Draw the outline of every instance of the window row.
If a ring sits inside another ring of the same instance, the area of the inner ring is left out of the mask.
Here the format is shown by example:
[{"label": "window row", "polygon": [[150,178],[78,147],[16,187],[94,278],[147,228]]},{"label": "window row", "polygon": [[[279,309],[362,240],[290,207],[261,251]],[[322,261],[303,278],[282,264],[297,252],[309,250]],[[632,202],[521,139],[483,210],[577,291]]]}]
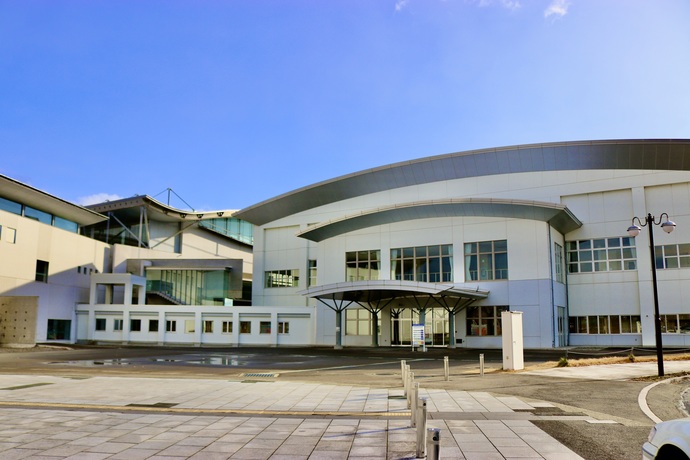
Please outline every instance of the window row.
[{"label": "window row", "polygon": [[690,333],[690,314],[668,314],[666,315],[660,315],[661,323],[661,331],[664,333],[677,333],[686,334]]},{"label": "window row", "polygon": [[[202,333],[214,333],[216,324],[220,322],[220,327],[219,332],[226,334],[233,334],[233,321],[224,321],[204,320],[202,323]],[[143,322],[148,321],[147,328],[148,332],[159,332],[159,319],[153,319],[146,320],[138,319],[130,319],[130,332],[142,332]],[[239,321],[239,334],[252,334],[252,321]],[[259,321],[259,334],[272,334],[272,325],[271,321]],[[196,320],[179,321],[184,323],[184,333],[196,333]],[[96,318],[95,323],[95,331],[107,331],[107,318]],[[280,320],[277,324],[278,334],[289,334],[289,322]],[[173,333],[177,331],[177,326],[178,320],[165,320],[165,331]],[[118,332],[123,330],[124,323],[123,319],[115,318],[112,322],[112,331]]]},{"label": "window row", "polygon": [[[453,282],[453,245],[440,245],[394,248],[390,250],[390,279],[395,280],[438,283]],[[508,279],[508,267],[507,240],[465,243],[466,280],[499,280]],[[380,249],[349,251],[345,253],[345,280],[349,282],[375,280],[380,280],[382,264]],[[264,275],[264,284],[265,288],[282,287],[297,287],[299,282],[299,269],[265,271]],[[309,260],[309,271],[308,286],[316,285],[317,260]]]},{"label": "window row", "polygon": [[15,214],[31,219],[33,219],[48,225],[54,226],[74,233],[78,233],[78,224],[74,222],[28,206],[0,197],[0,210],[6,211]]},{"label": "window row", "polygon": [[612,334],[641,333],[641,317],[638,315],[592,315],[590,316],[577,316],[569,317],[569,333],[586,334]]},{"label": "window row", "polygon": [[615,237],[597,239],[572,241],[566,242],[568,265],[568,273],[583,273],[609,271],[637,270],[636,251],[633,237]]}]

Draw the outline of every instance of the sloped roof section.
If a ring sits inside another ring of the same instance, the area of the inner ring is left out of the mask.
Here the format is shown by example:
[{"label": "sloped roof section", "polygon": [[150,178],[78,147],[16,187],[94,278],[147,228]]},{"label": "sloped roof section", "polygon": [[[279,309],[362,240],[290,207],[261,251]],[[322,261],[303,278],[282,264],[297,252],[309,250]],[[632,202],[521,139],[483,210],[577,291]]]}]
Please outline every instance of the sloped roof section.
[{"label": "sloped roof section", "polygon": [[690,140],[676,139],[658,140],[608,140],[534,144],[459,152],[388,165],[343,176],[298,189],[240,210],[234,216],[259,226],[290,215],[320,206],[355,197],[402,187],[455,179],[502,174],[543,171],[612,169],[617,170],[690,170]]},{"label": "sloped roof section", "polygon": [[0,174],[0,196],[9,200],[14,201],[74,222],[82,226],[91,225],[105,220],[108,218],[95,211],[69,202],[55,196]]}]

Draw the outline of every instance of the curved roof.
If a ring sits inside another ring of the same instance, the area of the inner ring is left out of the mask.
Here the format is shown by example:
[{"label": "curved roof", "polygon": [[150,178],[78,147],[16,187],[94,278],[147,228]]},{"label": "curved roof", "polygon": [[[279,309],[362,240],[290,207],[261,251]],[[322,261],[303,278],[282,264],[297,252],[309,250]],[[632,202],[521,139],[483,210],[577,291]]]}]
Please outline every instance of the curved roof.
[{"label": "curved roof", "polygon": [[388,165],[343,176],[298,189],[240,210],[233,216],[257,225],[261,225],[312,208],[355,197],[397,188],[455,179],[501,174],[545,171],[607,169],[690,170],[690,140],[620,140],[586,141],[534,144],[467,151],[424,158]]},{"label": "curved roof", "polygon": [[484,199],[471,198],[467,199],[452,199],[427,201],[399,204],[365,211],[352,215],[315,225],[300,233],[296,236],[317,242],[352,231],[373,226],[416,219],[456,216],[475,216],[516,218],[536,220],[548,222],[556,229],[564,234],[581,227],[582,223],[571,213],[565,205],[543,202],[520,200],[498,199]]},{"label": "curved roof", "polygon": [[139,219],[139,207],[143,206],[146,207],[149,219],[164,222],[195,221],[232,216],[233,210],[205,211],[194,211],[178,209],[167,205],[147,195],[141,195],[132,197],[90,205],[87,208],[102,213],[106,213],[110,211],[119,211],[126,214],[137,220]]}]

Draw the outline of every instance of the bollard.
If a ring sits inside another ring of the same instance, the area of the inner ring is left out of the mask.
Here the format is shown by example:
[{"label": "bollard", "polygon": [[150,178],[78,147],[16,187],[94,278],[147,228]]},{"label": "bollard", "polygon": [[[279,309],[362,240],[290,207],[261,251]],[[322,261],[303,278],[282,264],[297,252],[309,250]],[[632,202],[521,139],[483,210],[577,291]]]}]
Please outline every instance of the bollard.
[{"label": "bollard", "polygon": [[417,444],[416,458],[424,458],[426,455],[426,438],[427,430],[426,426],[427,410],[427,402],[425,398],[419,398],[417,401],[418,405],[417,412],[416,434]]},{"label": "bollard", "polygon": [[484,374],[484,354],[480,354],[479,356],[480,368],[480,376],[483,376]]},{"label": "bollard", "polygon": [[445,356],[444,359],[444,371],[445,381],[449,381],[450,372],[449,371],[449,363],[448,356]]},{"label": "bollard", "polygon": [[[411,426],[414,427],[416,426],[417,406],[417,404],[411,404]],[[419,382],[414,382],[412,392],[412,397],[413,395],[412,401],[417,401],[419,397]]]},{"label": "bollard", "polygon": [[412,397],[412,390],[414,386],[414,373],[412,372],[408,372],[407,396],[407,407],[410,409],[414,400]]},{"label": "bollard", "polygon": [[427,460],[440,460],[440,428],[427,428],[426,452],[426,456]]},{"label": "bollard", "polygon": [[402,383],[404,387],[406,383],[406,360],[401,360],[401,373]]}]

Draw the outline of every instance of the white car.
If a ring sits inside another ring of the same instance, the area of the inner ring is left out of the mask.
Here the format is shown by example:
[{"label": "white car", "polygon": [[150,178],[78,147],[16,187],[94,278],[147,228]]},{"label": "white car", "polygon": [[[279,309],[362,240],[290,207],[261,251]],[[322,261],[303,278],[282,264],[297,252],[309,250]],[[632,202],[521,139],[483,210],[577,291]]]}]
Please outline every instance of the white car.
[{"label": "white car", "polygon": [[658,423],[654,426],[649,434],[648,441],[642,446],[643,459],[656,460],[688,460],[690,457],[690,418],[685,418]]}]

